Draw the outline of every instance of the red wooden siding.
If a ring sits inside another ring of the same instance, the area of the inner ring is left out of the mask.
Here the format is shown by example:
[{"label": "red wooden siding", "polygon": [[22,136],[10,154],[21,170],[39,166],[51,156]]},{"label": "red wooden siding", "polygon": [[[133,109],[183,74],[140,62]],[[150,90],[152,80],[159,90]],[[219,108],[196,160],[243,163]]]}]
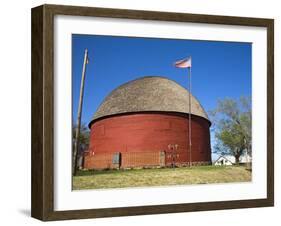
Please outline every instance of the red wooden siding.
[{"label": "red wooden siding", "polygon": [[[160,152],[164,153],[164,160],[162,159],[166,166],[172,164],[172,153],[168,148],[168,144],[178,144],[178,149],[174,156],[177,165],[189,164],[188,139],[188,117],[178,113],[171,114],[157,113],[138,113],[134,114],[129,114],[110,117],[96,121],[91,126],[91,131],[89,153],[85,157],[85,168],[90,169],[117,168],[116,164],[112,162],[114,153],[121,153],[121,168],[136,167],[149,167],[161,165]],[[208,120],[197,116],[192,116],[191,124],[192,126],[192,162],[199,164],[211,162],[210,135],[209,128],[210,124]]]}]

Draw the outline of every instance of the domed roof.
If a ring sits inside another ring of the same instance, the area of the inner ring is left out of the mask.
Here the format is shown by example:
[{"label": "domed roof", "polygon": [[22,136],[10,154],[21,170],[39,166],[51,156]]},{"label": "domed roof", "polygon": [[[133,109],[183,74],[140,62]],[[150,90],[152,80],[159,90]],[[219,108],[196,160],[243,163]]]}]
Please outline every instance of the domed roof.
[{"label": "domed roof", "polygon": [[[106,116],[124,113],[157,111],[170,112],[189,113],[189,92],[183,87],[174,81],[171,80],[164,77],[154,76],[150,76],[146,77],[142,77],[132,81],[130,81],[118,87],[109,94],[102,103],[94,115],[93,120]],[[191,95],[191,113],[209,120],[207,115],[197,99]]]}]

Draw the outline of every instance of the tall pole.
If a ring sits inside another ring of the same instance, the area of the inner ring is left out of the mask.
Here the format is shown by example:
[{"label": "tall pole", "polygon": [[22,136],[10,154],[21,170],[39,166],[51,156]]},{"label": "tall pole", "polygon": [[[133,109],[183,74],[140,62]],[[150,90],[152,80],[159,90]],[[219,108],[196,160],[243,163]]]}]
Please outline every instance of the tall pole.
[{"label": "tall pole", "polygon": [[191,131],[191,67],[192,66],[188,67],[189,71],[189,77],[188,75],[189,81],[189,159],[190,163],[189,165],[191,168],[192,162],[192,143],[191,134],[192,136]]},{"label": "tall pole", "polygon": [[72,160],[73,166],[73,175],[76,175],[77,169],[78,153],[79,145],[79,141],[81,122],[81,118],[83,101],[84,87],[85,77],[86,69],[86,65],[88,62],[88,51],[89,50],[85,49],[83,66],[82,73],[81,83],[80,88],[79,105],[78,108],[77,125],[75,137],[74,149],[73,154],[73,162]]}]

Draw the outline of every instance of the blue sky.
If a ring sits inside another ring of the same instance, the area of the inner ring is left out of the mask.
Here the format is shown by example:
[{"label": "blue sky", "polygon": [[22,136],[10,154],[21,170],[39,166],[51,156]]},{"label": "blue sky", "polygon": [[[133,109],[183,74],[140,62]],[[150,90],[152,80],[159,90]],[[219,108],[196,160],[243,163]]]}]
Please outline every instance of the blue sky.
[{"label": "blue sky", "polygon": [[73,110],[73,119],[76,123],[82,67],[85,47],[89,52],[89,63],[87,66],[82,117],[82,122],[88,124],[96,110],[103,100],[113,89],[126,82],[142,76],[163,76],[172,79],[186,88],[188,87],[188,83],[187,70],[175,68],[172,64],[177,60],[192,55],[192,94],[196,97],[207,112],[215,108],[218,99],[222,99],[226,97],[234,98],[238,98],[243,95],[246,96],[251,96],[251,70],[252,52],[251,43],[224,42],[208,41],[148,38],[140,38],[109,36],[83,35],[72,34],[72,41]]}]

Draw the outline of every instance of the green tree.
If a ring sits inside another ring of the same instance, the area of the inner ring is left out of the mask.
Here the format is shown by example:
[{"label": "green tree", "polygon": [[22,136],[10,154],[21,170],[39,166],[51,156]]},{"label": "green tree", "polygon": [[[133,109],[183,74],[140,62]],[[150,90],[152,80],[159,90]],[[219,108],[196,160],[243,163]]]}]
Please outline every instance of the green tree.
[{"label": "green tree", "polygon": [[[90,133],[89,128],[84,124],[82,124],[80,128],[79,143],[80,145],[88,147],[87,146],[89,145],[89,141]],[[77,125],[73,124],[72,131],[72,135],[73,145],[74,145],[76,133]]]},{"label": "green tree", "polygon": [[239,165],[239,159],[242,154],[246,152],[251,155],[252,140],[251,123],[252,112],[251,107],[251,97],[241,97],[238,101],[228,98],[218,101],[217,108],[212,111],[210,115],[212,116],[213,129],[215,133],[215,148],[214,153],[225,154],[231,155],[235,157],[235,163]]},{"label": "green tree", "polygon": [[[78,158],[83,155],[84,151],[88,149],[89,145],[90,135],[90,131],[88,127],[84,124],[82,124],[80,128],[79,143],[77,156]],[[73,124],[72,131],[72,151],[74,151],[74,147],[77,125]]]}]

